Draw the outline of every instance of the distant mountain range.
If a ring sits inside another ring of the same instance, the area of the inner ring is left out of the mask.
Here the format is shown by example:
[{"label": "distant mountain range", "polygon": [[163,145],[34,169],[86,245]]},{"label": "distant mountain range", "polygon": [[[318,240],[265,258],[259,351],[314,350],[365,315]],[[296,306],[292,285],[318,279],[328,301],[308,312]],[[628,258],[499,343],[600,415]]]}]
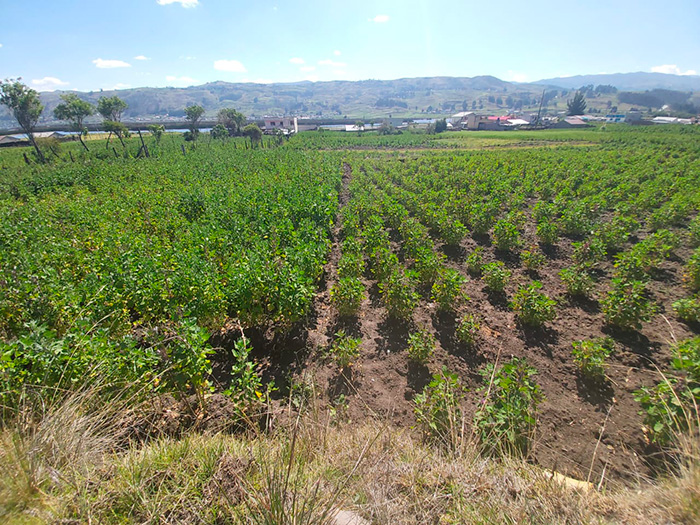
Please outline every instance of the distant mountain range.
[{"label": "distant mountain range", "polygon": [[576,89],[586,85],[611,85],[620,90],[631,91],[643,91],[657,89],[667,89],[681,91],[700,91],[700,76],[692,75],[676,75],[659,73],[637,72],[633,73],[599,74],[593,75],[580,75],[539,80],[532,84],[554,86],[569,89]]},{"label": "distant mountain range", "polygon": [[[466,110],[502,114],[511,110],[537,111],[543,88],[548,91],[545,109],[556,113],[566,110],[567,91],[586,85],[610,84],[622,91],[642,91],[660,88],[685,91],[700,90],[700,77],[649,73],[630,73],[606,75],[587,75],[543,80],[533,83],[511,83],[492,76],[462,77],[432,77],[383,80],[278,83],[268,84],[215,82],[184,88],[141,88],[80,93],[80,97],[94,104],[103,96],[119,96],[130,106],[124,114],[125,120],[156,119],[183,120],[185,106],[196,104],[203,105],[209,118],[223,107],[234,107],[249,117],[260,118],[265,115],[294,115],[326,118],[379,119],[386,117],[434,117]],[[40,124],[54,126],[53,110],[60,101],[61,91],[40,93],[45,107]],[[613,93],[589,99],[589,109],[604,112],[619,102]],[[0,128],[14,128],[16,124],[4,107],[0,106]]]}]

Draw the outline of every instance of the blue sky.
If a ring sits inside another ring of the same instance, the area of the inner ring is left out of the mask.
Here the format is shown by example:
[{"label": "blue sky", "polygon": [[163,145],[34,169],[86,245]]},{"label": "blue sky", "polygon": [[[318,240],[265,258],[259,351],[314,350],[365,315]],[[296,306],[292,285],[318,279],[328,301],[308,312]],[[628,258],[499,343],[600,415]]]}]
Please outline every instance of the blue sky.
[{"label": "blue sky", "polygon": [[188,86],[217,80],[267,82],[381,79],[436,75],[467,76],[490,74],[506,80],[533,81],[543,78],[581,74],[646,71],[692,74],[700,73],[700,0],[595,0],[539,1],[405,0],[401,1],[271,0],[264,2],[229,0],[0,0],[0,78],[22,77],[25,82],[41,91],[57,89],[93,90],[148,86]]}]

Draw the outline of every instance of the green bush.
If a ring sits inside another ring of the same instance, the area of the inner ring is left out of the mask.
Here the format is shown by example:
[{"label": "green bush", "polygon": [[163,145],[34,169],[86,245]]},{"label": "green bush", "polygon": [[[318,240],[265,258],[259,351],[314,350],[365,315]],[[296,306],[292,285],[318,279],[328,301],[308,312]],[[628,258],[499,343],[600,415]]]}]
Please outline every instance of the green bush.
[{"label": "green bush", "polygon": [[366,296],[365,292],[365,288],[359,278],[355,277],[342,277],[330,288],[330,296],[332,304],[337,308],[338,312],[341,316],[351,316],[356,314],[360,307],[363,300]]},{"label": "green bush", "polygon": [[538,372],[528,365],[525,359],[514,358],[495,370],[493,364],[488,364],[481,372],[485,385],[479,390],[485,396],[475,414],[474,425],[485,451],[489,453],[524,455],[529,451],[534,436],[537,407],[543,399],[540,386],[532,379]]},{"label": "green bush", "polygon": [[627,242],[630,235],[638,230],[639,226],[638,222],[632,218],[621,216],[616,216],[613,220],[602,224],[594,234],[594,238],[598,240],[605,248],[607,252],[616,252],[622,249],[623,245]]},{"label": "green bush", "polygon": [[463,286],[466,280],[460,273],[453,269],[447,268],[439,272],[439,275],[432,287],[431,294],[431,300],[437,303],[439,310],[444,311],[453,311],[467,298],[463,290]]},{"label": "green bush", "polygon": [[494,227],[493,236],[495,246],[500,250],[509,251],[519,248],[521,243],[520,234],[516,225],[505,219],[500,219]]},{"label": "green bush", "polygon": [[555,301],[539,291],[543,285],[538,281],[533,281],[530,285],[519,288],[510,304],[511,309],[514,311],[519,321],[524,324],[530,326],[540,326],[556,317],[556,310],[555,312],[556,301]]},{"label": "green bush", "polygon": [[562,269],[559,273],[560,278],[565,285],[566,286],[567,294],[574,297],[590,297],[594,289],[594,282],[591,276],[584,268],[571,267]]},{"label": "green bush", "polygon": [[129,387],[138,390],[176,393],[177,395],[210,390],[211,363],[208,358],[212,351],[207,342],[210,335],[193,320],[185,320],[147,331],[142,345],[133,336],[112,337],[106,329],[94,328],[90,322],[78,320],[73,330],[60,337],[56,332],[35,322],[28,324],[26,332],[11,342],[0,342],[0,403],[5,407],[13,407],[26,387],[54,388],[65,391],[96,377],[113,384],[115,388]]},{"label": "green bush", "polygon": [[330,349],[330,353],[333,359],[339,368],[343,370],[351,367],[360,355],[360,351],[359,349],[361,342],[361,338],[353,338],[346,334],[344,330],[340,330],[335,335],[335,339]]},{"label": "green bush", "polygon": [[525,269],[529,271],[536,271],[541,268],[545,265],[546,261],[544,254],[535,247],[532,247],[528,250],[524,250],[520,255],[521,261]]},{"label": "green bush", "polygon": [[462,412],[460,406],[463,396],[463,389],[456,374],[449,373],[444,365],[440,373],[434,374],[431,381],[424,389],[422,393],[416,395],[414,399],[414,411],[417,422],[427,440],[445,445],[452,449],[458,444],[462,429]]},{"label": "green bush", "polygon": [[500,260],[495,262],[489,263],[483,266],[483,274],[482,279],[485,282],[488,289],[494,292],[503,292],[511,277],[511,270],[510,272]]},{"label": "green bush", "polygon": [[412,274],[406,272],[400,267],[395,267],[385,281],[379,283],[379,289],[385,306],[390,317],[402,320],[406,320],[410,318],[419,301],[419,296],[414,290],[414,280]]},{"label": "green bush", "polygon": [[696,323],[700,322],[700,298],[696,297],[692,298],[681,299],[673,303],[672,306],[679,318],[687,322],[692,322]]},{"label": "green bush", "polygon": [[348,252],[344,251],[338,263],[338,275],[340,278],[351,277],[358,278],[362,276],[364,271],[364,260],[361,252],[356,252],[352,251]]},{"label": "green bush", "polygon": [[693,427],[697,432],[698,410],[700,403],[700,336],[680,343],[675,348],[677,355],[672,362],[672,368],[678,375],[673,377],[667,376],[653,388],[644,387],[635,392],[635,399],[641,404],[645,427],[652,441],[665,446]]},{"label": "green bush", "polygon": [[695,250],[693,254],[684,268],[684,272],[683,279],[687,286],[693,291],[700,291],[700,248]]},{"label": "green bush", "polygon": [[646,298],[646,288],[644,283],[640,281],[628,281],[617,278],[612,280],[612,289],[602,301],[602,308],[606,323],[623,329],[640,328],[642,323],[648,321],[655,310],[655,306]]},{"label": "green bush", "polygon": [[470,275],[476,276],[480,276],[482,272],[483,266],[483,248],[479,247],[476,247],[465,260],[465,264],[467,271]]},{"label": "green bush", "polygon": [[572,259],[577,266],[589,268],[592,267],[605,260],[607,253],[605,246],[600,239],[594,238],[586,241],[572,243],[573,250]]},{"label": "green bush", "polygon": [[248,357],[252,349],[247,338],[240,338],[234,344],[232,351],[232,362],[230,373],[231,381],[229,386],[224,393],[236,401],[236,405],[241,412],[245,413],[249,411],[252,405],[260,401],[263,395],[263,387],[261,378],[255,365]]},{"label": "green bush", "polygon": [[432,356],[435,350],[436,342],[435,338],[432,334],[425,330],[420,330],[409,335],[408,340],[407,352],[410,359],[415,362],[423,364]]},{"label": "green bush", "polygon": [[548,245],[552,245],[556,244],[559,239],[559,231],[557,223],[553,221],[545,219],[537,224],[537,228],[536,233],[539,240],[542,244]]},{"label": "green bush", "polygon": [[456,329],[456,335],[458,340],[464,344],[470,347],[474,345],[478,337],[481,325],[477,318],[472,315],[465,315],[460,321]]},{"label": "green bush", "polygon": [[700,247],[700,215],[697,215],[690,223],[688,229],[690,244],[693,247]]},{"label": "green bush", "polygon": [[572,351],[573,359],[579,370],[583,375],[593,379],[601,379],[605,377],[605,361],[611,354],[614,348],[614,342],[610,337],[587,340],[576,341],[572,343],[573,348]]}]

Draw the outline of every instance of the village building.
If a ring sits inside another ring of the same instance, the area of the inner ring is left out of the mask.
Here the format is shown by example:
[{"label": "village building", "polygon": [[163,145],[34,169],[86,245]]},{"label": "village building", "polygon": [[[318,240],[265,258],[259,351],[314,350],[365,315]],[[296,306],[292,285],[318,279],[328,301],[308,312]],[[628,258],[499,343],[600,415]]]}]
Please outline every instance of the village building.
[{"label": "village building", "polygon": [[286,134],[293,133],[297,133],[299,130],[297,117],[264,117],[264,126],[263,131],[266,133],[271,133],[276,130],[280,130]]}]

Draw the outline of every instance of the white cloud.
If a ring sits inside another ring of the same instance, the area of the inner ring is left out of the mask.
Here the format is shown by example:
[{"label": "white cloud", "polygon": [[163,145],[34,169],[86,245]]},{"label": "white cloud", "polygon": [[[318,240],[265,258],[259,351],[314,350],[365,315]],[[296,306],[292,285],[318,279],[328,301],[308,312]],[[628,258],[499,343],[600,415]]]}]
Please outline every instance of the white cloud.
[{"label": "white cloud", "polygon": [[314,66],[305,66],[300,68],[300,71],[305,72],[312,72],[316,70],[316,67]]},{"label": "white cloud", "polygon": [[651,70],[652,72],[659,73],[679,75],[698,75],[697,71],[693,70],[689,70],[683,71],[676,65],[669,65],[652,66]]},{"label": "white cloud", "polygon": [[373,18],[368,20],[377,23],[385,23],[389,21],[390,17],[387,15],[378,15]]},{"label": "white cloud", "polygon": [[289,60],[290,63],[300,65],[305,63],[304,59],[298,57],[294,57]]},{"label": "white cloud", "polygon": [[181,85],[188,85],[186,86],[197,84],[197,80],[190,77],[184,76],[179,77],[170,75],[166,76],[166,81],[174,84]]},{"label": "white cloud", "polygon": [[32,80],[32,85],[37,88],[44,91],[53,91],[69,84],[68,82],[59,79],[54,77],[44,77],[44,78]]},{"label": "white cloud", "polygon": [[240,73],[245,73],[247,70],[240,61],[236,60],[218,60],[214,62],[214,68],[219,71],[231,72]]},{"label": "white cloud", "polygon": [[104,69],[119,68],[131,67],[131,65],[123,61],[119,60],[107,60],[99,58],[92,61],[96,66],[98,68]]},{"label": "white cloud", "polygon": [[184,55],[180,55],[182,56],[177,57],[181,60],[191,61],[192,60],[196,60],[196,57],[192,56]]},{"label": "white cloud", "polygon": [[182,7],[187,8],[192,8],[198,6],[198,0],[157,0],[158,5],[167,5],[177,3],[181,4]]},{"label": "white cloud", "polygon": [[131,85],[129,84],[121,83],[117,83],[116,85],[111,88],[114,90],[127,89],[131,88]]},{"label": "white cloud", "polygon": [[310,75],[306,77],[305,76],[304,80],[312,82],[317,82],[319,81],[319,77],[316,75]]},{"label": "white cloud", "polygon": [[341,54],[342,53],[338,50],[336,50],[332,53],[336,56],[340,56]]},{"label": "white cloud", "polygon": [[4,45],[0,43],[0,48],[4,47],[2,46]]},{"label": "white cloud", "polygon": [[135,60],[143,61],[150,60],[150,58],[143,55],[137,55],[139,56],[135,56],[134,59]]},{"label": "white cloud", "polygon": [[346,67],[347,64],[342,62],[337,62],[333,60],[329,59],[325,59],[318,62],[319,65],[324,66],[328,66],[337,68],[341,68]]},{"label": "white cloud", "polygon": [[523,73],[520,73],[509,70],[506,75],[505,80],[509,81],[518,82],[527,82],[527,75]]}]

